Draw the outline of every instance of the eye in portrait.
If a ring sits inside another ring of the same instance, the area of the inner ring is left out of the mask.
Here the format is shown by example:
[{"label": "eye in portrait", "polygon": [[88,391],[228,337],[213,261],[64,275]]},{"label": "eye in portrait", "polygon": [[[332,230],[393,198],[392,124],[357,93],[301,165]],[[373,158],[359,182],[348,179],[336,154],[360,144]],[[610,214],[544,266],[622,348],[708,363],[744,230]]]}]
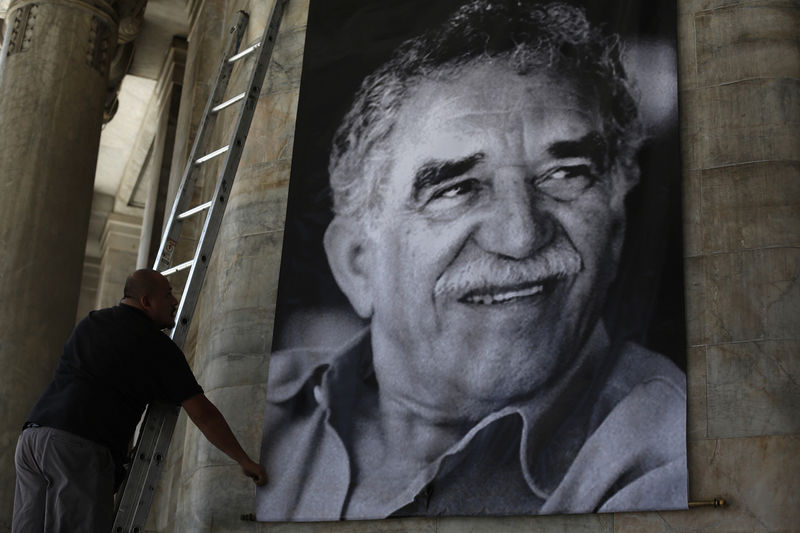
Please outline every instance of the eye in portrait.
[{"label": "eye in portrait", "polygon": [[268,387],[262,458],[271,482],[257,492],[257,518],[266,521],[365,519],[403,516],[552,514],[687,508],[685,347],[681,265],[680,169],[677,130],[674,6],[666,2],[540,2],[532,0],[396,1],[314,0],[310,7]]}]

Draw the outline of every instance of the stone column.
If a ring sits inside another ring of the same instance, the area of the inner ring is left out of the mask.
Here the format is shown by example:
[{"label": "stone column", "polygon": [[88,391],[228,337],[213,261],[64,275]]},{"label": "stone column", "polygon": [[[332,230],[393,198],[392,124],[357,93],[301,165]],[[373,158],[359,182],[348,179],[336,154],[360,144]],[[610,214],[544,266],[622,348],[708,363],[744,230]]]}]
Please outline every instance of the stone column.
[{"label": "stone column", "polygon": [[117,22],[110,5],[103,1],[55,0],[21,1],[11,1],[0,62],[0,244],[0,405],[0,531],[9,531],[14,484],[13,453],[22,422],[49,380],[62,347],[73,325],[78,298],[109,65],[117,39]]}]

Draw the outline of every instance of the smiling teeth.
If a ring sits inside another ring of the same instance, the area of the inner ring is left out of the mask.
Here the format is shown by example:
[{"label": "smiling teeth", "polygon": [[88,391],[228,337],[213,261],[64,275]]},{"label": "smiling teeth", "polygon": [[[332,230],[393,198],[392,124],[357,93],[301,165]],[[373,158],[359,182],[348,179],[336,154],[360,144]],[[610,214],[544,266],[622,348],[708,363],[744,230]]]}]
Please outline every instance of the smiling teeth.
[{"label": "smiling teeth", "polygon": [[465,299],[466,303],[485,305],[489,305],[503,303],[516,299],[532,296],[543,291],[543,285],[536,285],[524,289],[516,290],[493,294],[488,294],[470,295]]}]

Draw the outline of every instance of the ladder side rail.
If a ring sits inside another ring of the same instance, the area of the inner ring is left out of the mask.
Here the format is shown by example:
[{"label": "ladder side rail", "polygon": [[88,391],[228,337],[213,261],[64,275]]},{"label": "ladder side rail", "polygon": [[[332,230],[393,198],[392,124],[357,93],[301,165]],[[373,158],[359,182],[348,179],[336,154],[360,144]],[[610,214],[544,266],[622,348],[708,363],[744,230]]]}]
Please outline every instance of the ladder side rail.
[{"label": "ladder side rail", "polygon": [[160,271],[170,267],[173,253],[182,229],[183,220],[178,218],[179,214],[185,211],[191,198],[199,171],[195,161],[208,144],[218,115],[211,110],[224,99],[233,66],[226,60],[238,51],[249,17],[244,11],[239,11],[235,23],[231,28],[229,40],[226,46],[223,59],[220,64],[215,81],[206,103],[200,122],[175,199],[156,257],[155,269]]},{"label": "ladder side rail", "polygon": [[[128,489],[128,487],[143,486],[143,476],[146,475],[146,471],[142,469],[132,467],[130,471],[123,481],[118,494],[119,498],[116,503],[116,507],[114,527],[113,531],[119,531],[118,526],[121,526],[120,517],[125,521],[133,514],[132,510],[138,501],[138,492],[133,490]],[[141,428],[141,432],[135,446],[133,454],[131,456],[133,464],[145,457],[141,454],[144,449],[152,448],[156,447],[153,441],[157,438],[157,428],[153,426],[160,422],[152,419],[149,415],[150,407],[148,406]]]},{"label": "ladder side rail", "polygon": [[[208,213],[180,304],[172,337],[178,346],[183,347],[202,285],[224,212],[229,188],[232,184],[242,153],[244,143],[249,129],[272,52],[279,25],[288,0],[277,0],[273,6],[262,40],[262,44],[256,64],[251,75],[247,96],[239,116]],[[126,485],[115,521],[113,532],[143,531],[163,464],[163,459],[170,442],[179,410],[174,407],[155,404],[148,407],[143,431],[136,448],[135,461],[128,476],[134,481],[133,472],[136,468],[136,489],[130,492]],[[160,248],[156,268],[163,262],[164,247],[170,237],[168,227]],[[185,204],[179,207],[177,198],[170,219],[170,225],[185,208]],[[192,154],[184,177],[186,181],[197,154]],[[178,197],[188,196],[182,182]],[[207,114],[212,107],[210,98],[205,110]],[[228,63],[227,53],[223,63]],[[179,228],[172,245],[179,235]]]},{"label": "ladder side rail", "polygon": [[248,91],[231,138],[225,160],[221,169],[211,205],[208,211],[192,265],[176,316],[176,325],[172,332],[172,339],[181,347],[185,341],[198,299],[228,200],[229,192],[232,187],[243,151],[246,138],[253,118],[270,60],[278,30],[288,0],[276,0],[268,20],[257,59],[248,84]]},{"label": "ladder side rail", "polygon": [[[112,533],[142,531],[153,499],[155,485],[160,475],[163,458],[171,440],[179,409],[161,404],[151,404],[147,409],[134,451],[134,459],[129,472],[121,488]],[[177,215],[183,211],[190,198],[196,179],[196,167],[194,163],[197,152],[205,146],[217,116],[209,111],[224,97],[233,66],[227,59],[239,49],[249,17],[245,12],[240,11],[231,32],[213,89],[210,93],[181,183],[161,243],[154,268],[161,271],[170,265],[174,248],[182,228],[182,220],[178,220]],[[141,525],[133,524],[144,513]]]},{"label": "ladder side rail", "polygon": [[125,481],[112,528],[112,533],[144,532],[148,513],[155,495],[156,487],[179,414],[179,407],[173,405],[153,403],[148,406],[142,432],[135,448],[130,472]]}]

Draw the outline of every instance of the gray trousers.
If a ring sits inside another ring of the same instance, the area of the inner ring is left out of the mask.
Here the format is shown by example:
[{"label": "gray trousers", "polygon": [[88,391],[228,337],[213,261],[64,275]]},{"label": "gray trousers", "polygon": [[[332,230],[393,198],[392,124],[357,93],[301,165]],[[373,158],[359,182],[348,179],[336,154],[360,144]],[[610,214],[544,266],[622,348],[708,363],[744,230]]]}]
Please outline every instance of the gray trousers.
[{"label": "gray trousers", "polygon": [[66,532],[106,533],[111,531],[113,516],[114,463],[110,451],[105,447],[65,431],[46,427],[25,429],[19,437],[15,455],[16,471],[16,484],[11,533]]}]

